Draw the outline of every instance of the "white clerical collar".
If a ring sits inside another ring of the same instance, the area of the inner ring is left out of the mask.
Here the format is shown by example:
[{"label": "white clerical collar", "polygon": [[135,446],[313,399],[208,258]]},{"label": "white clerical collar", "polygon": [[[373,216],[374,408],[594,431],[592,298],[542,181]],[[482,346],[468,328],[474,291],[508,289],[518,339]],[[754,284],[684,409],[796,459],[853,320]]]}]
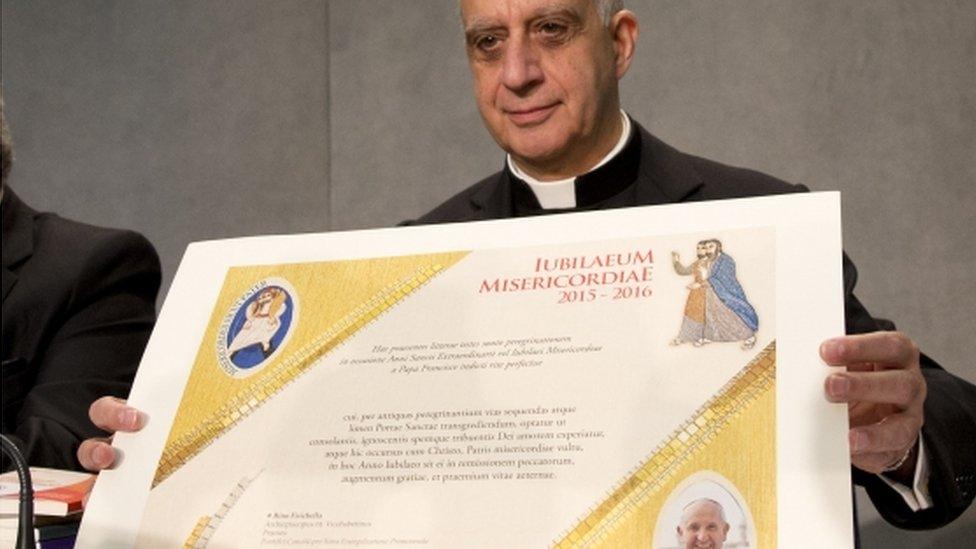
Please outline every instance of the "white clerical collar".
[{"label": "white clerical collar", "polygon": [[[540,181],[527,174],[519,168],[510,155],[507,155],[507,161],[510,171],[518,178],[526,183],[534,193],[542,209],[562,209],[576,207],[575,177],[554,181]],[[625,112],[621,108],[622,128],[621,135],[613,149],[598,163],[591,170],[595,170],[608,162],[618,154],[625,146],[630,136],[632,123]]]}]

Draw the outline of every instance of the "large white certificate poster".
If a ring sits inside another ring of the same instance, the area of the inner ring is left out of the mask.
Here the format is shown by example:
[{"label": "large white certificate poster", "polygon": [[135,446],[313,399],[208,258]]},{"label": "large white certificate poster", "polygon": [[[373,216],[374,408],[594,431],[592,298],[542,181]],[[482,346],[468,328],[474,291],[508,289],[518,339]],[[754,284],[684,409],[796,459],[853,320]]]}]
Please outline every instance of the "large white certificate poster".
[{"label": "large white certificate poster", "polygon": [[528,219],[343,233],[254,238],[193,244],[186,253],[142,362],[130,401],[149,416],[143,433],[115,437],[124,457],[118,469],[101,473],[79,536],[79,547],[277,547],[683,547],[691,534],[713,547],[851,546],[852,528],[845,407],[826,403],[821,389],[828,369],[818,358],[819,343],[843,332],[839,194],[823,193],[620,210]]}]

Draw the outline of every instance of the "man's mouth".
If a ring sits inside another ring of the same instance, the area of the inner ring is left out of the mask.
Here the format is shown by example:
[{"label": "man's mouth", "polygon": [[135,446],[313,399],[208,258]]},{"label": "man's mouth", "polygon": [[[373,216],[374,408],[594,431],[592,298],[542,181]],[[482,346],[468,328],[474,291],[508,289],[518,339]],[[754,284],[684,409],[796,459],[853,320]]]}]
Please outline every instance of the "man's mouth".
[{"label": "man's mouth", "polygon": [[555,102],[549,104],[522,108],[504,109],[506,116],[517,126],[530,126],[539,124],[545,121],[555,109],[559,102]]}]

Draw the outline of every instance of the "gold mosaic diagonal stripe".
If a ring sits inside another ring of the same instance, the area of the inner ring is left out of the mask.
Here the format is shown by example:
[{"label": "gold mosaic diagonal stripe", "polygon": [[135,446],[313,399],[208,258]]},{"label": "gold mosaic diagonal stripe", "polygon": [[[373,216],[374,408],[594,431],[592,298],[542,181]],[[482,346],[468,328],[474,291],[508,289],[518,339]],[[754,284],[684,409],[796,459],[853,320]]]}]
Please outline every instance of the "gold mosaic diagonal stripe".
[{"label": "gold mosaic diagonal stripe", "polygon": [[619,486],[614,489],[604,502],[595,508],[559,541],[552,545],[558,549],[596,547],[625,520],[633,514],[673,478],[675,471],[697,454],[722,431],[724,427],[750,404],[775,388],[775,340],[764,349],[655,449],[647,460],[635,469]]},{"label": "gold mosaic diagonal stripe", "polygon": [[355,309],[304,347],[280,361],[269,375],[260,382],[232,398],[207,419],[181,437],[165,447],[152,484],[153,489],[201,451],[301,375],[327,353],[426,283],[443,269],[442,265],[436,264],[418,269],[410,276],[386,288]]},{"label": "gold mosaic diagonal stripe", "polygon": [[197,545],[210,523],[211,517],[209,516],[204,516],[199,519],[192,531],[183,545],[183,549],[194,549]]}]

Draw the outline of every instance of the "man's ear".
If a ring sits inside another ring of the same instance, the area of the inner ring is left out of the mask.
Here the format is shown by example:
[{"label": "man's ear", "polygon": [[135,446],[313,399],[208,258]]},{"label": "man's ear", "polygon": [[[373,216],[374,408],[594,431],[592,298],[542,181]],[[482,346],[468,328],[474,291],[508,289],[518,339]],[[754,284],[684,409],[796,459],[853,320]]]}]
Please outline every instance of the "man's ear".
[{"label": "man's ear", "polygon": [[633,58],[639,34],[639,27],[636,14],[628,10],[620,10],[612,16],[608,29],[612,38],[615,60],[615,71],[617,79],[622,79],[628,70]]}]

